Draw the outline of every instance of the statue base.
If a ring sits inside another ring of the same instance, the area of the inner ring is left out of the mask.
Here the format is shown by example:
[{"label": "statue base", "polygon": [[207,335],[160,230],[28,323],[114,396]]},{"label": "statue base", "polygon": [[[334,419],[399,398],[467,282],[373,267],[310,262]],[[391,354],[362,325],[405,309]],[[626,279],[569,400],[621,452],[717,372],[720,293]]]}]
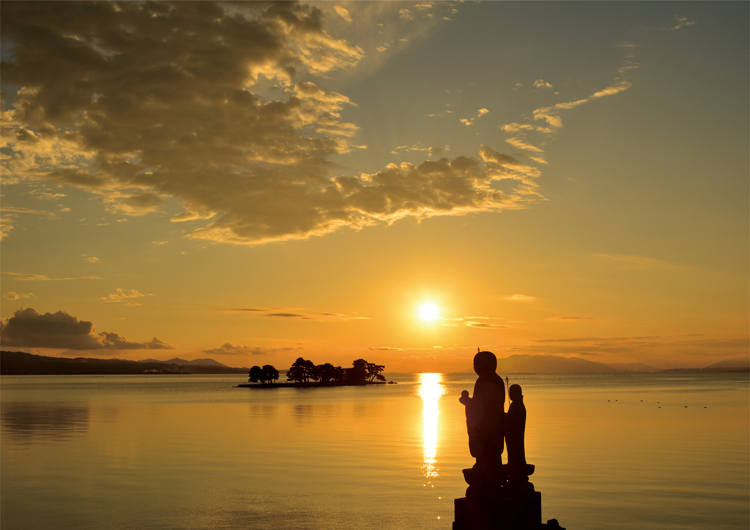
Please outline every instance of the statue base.
[{"label": "statue base", "polygon": [[469,485],[465,498],[455,499],[455,516],[452,528],[456,530],[528,530],[557,529],[562,530],[556,520],[551,520],[546,524],[542,524],[541,493],[534,490],[534,486],[527,477],[534,472],[534,466],[528,465],[519,470],[503,465],[503,470],[507,475],[507,482],[505,476],[500,476],[500,481],[490,484],[482,480],[480,472],[473,468],[464,470],[464,475]]}]

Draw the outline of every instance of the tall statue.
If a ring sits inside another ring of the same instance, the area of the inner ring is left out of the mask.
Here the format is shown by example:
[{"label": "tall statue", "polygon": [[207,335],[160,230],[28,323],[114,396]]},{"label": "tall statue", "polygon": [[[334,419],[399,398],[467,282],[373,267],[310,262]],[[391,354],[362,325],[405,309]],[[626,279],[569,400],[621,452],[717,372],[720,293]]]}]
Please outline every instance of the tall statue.
[{"label": "tall statue", "polygon": [[470,454],[477,459],[473,469],[464,470],[465,477],[470,486],[476,485],[484,489],[488,487],[494,489],[501,487],[506,478],[502,466],[502,455],[504,448],[504,417],[505,385],[503,380],[496,372],[497,360],[494,354],[488,351],[479,351],[474,358],[474,369],[478,376],[472,397],[468,397],[468,392],[464,391],[459,401],[465,406]]}]

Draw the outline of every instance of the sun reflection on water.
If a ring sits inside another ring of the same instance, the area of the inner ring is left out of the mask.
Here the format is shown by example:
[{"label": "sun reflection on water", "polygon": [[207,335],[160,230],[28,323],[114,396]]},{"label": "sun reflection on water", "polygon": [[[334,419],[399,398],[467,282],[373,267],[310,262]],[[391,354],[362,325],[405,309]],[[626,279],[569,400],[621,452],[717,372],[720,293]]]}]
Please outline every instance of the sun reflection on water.
[{"label": "sun reflection on water", "polygon": [[418,390],[418,394],[423,400],[424,407],[423,412],[423,424],[424,454],[423,458],[424,462],[422,468],[426,478],[438,477],[438,470],[436,467],[436,453],[438,437],[437,431],[438,423],[438,419],[440,412],[438,403],[441,396],[446,392],[445,387],[441,384],[443,375],[435,373],[424,373],[419,375],[420,379],[420,386]]}]

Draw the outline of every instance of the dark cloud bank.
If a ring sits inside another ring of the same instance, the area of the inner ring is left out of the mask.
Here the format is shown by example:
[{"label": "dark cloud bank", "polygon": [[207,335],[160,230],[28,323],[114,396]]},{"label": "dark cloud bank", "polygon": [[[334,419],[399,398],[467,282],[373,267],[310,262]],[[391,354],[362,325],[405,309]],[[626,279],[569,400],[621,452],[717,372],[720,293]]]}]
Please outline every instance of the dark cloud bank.
[{"label": "dark cloud bank", "polygon": [[0,341],[3,347],[28,347],[76,350],[125,350],[148,349],[173,349],[172,346],[154,337],[151,341],[142,343],[130,341],[113,332],[96,333],[92,322],[79,319],[63,311],[42,314],[31,308],[20,308],[14,312],[14,316],[4,321],[0,321]]}]

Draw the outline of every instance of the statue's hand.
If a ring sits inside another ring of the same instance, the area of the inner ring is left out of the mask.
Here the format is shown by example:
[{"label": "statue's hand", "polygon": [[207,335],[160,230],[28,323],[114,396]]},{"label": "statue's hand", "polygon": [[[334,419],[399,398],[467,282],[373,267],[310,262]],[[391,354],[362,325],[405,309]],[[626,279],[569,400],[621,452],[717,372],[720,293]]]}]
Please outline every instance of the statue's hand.
[{"label": "statue's hand", "polygon": [[460,399],[459,397],[459,402],[466,406],[470,403],[470,400],[468,391],[464,390],[462,393]]}]

